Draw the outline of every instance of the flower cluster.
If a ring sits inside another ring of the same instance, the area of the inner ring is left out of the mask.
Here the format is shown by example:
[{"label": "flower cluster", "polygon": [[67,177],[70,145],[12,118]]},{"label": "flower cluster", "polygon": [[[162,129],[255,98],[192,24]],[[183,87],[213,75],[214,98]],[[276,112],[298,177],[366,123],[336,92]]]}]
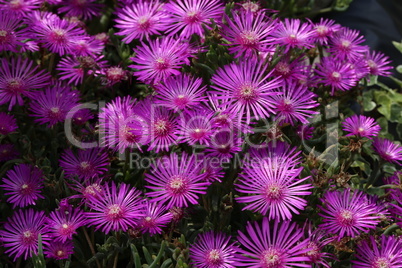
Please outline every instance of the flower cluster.
[{"label": "flower cluster", "polygon": [[[102,265],[116,267],[131,264],[140,267],[195,267],[208,268],[260,267],[267,268],[300,267],[336,267],[346,262],[356,267],[402,267],[402,241],[399,237],[402,218],[402,148],[386,131],[389,126],[372,114],[354,114],[350,108],[351,97],[362,96],[368,82],[376,82],[376,76],[389,76],[392,68],[388,57],[383,53],[370,51],[359,32],[323,18],[316,21],[280,17],[276,12],[250,0],[225,5],[220,0],[120,0],[116,1],[72,0],[0,0],[0,146],[2,210],[0,240],[5,256],[0,257],[2,261],[27,262],[45,257],[47,262]],[[399,111],[395,105],[386,110],[385,105],[380,112]],[[376,99],[393,102],[387,98],[372,94]],[[397,116],[390,121],[399,122]]]}]

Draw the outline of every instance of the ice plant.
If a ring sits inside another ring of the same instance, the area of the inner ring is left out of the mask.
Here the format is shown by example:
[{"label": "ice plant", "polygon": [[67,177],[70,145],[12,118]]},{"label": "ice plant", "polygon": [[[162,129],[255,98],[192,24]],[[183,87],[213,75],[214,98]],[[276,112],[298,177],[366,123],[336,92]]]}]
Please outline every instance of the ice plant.
[{"label": "ice plant", "polygon": [[341,26],[338,24],[336,24],[334,20],[333,20],[321,18],[319,22],[313,24],[313,28],[312,32],[313,32],[312,38],[317,42],[322,45],[326,45],[328,44],[328,40],[332,38],[337,31],[341,30]]},{"label": "ice plant", "polygon": [[134,51],[136,53],[134,57],[130,58],[135,64],[128,66],[135,69],[134,74],[139,80],[143,82],[157,84],[164,81],[169,77],[173,75],[179,75],[180,73],[179,69],[184,64],[189,64],[188,58],[190,55],[188,51],[188,44],[184,43],[179,39],[174,39],[169,37],[162,38],[150,41],[149,44],[143,43],[135,48]]},{"label": "ice plant", "polygon": [[202,37],[204,36],[204,32],[203,25],[207,26],[212,18],[216,22],[220,21],[224,11],[224,7],[219,0],[176,0],[168,3],[163,7],[168,15],[165,20],[167,25],[166,31],[170,36],[174,36],[176,34],[184,38],[189,38],[192,34],[196,34]]},{"label": "ice plant", "polygon": [[90,226],[95,226],[96,230],[101,229],[101,231],[107,234],[111,231],[127,231],[128,228],[137,224],[139,220],[143,215],[142,204],[140,197],[140,192],[135,188],[123,183],[118,186],[113,182],[104,187],[105,190],[101,198],[97,198],[91,195],[88,195],[87,204],[91,211],[85,213],[87,220],[87,224]]},{"label": "ice plant", "polygon": [[306,124],[310,121],[307,120],[312,117],[319,112],[314,111],[314,108],[319,105],[315,99],[316,95],[310,91],[307,87],[290,82],[291,83],[286,83],[276,92],[280,92],[281,94],[272,96],[273,101],[276,113],[276,118],[278,123],[289,123],[292,125],[299,123]]},{"label": "ice plant", "polygon": [[202,102],[207,101],[207,97],[203,96],[206,90],[206,86],[202,86],[202,79],[193,77],[184,74],[168,78],[165,83],[161,84],[156,87],[157,95],[154,97],[156,98],[154,102],[162,105],[172,110],[177,111],[189,110],[189,109],[197,107]]},{"label": "ice plant", "polygon": [[102,176],[108,170],[107,167],[109,163],[108,156],[105,151],[98,148],[92,148],[85,150],[79,150],[76,154],[71,150],[65,150],[61,156],[59,161],[60,165],[63,169],[66,177],[77,177],[82,180],[93,178],[97,176]]},{"label": "ice plant", "polygon": [[48,124],[48,128],[60,122],[64,122],[69,111],[78,104],[79,97],[78,95],[78,91],[73,91],[68,87],[62,86],[61,84],[57,84],[47,88],[44,91],[38,92],[34,95],[34,101],[30,104],[31,116],[36,117],[35,122],[38,122],[40,124]]},{"label": "ice plant", "polygon": [[129,96],[121,98],[117,97],[111,102],[107,104],[99,114],[100,122],[100,130],[103,135],[102,138],[102,144],[119,152],[123,153],[126,148],[133,148],[138,147],[147,143],[148,130],[146,120],[140,115],[134,113],[134,99]]},{"label": "ice plant", "polygon": [[344,91],[350,90],[351,88],[357,84],[358,80],[355,72],[350,64],[342,62],[333,58],[329,57],[325,57],[317,66],[315,72],[317,73],[316,78],[317,82],[322,83],[322,84],[331,88],[331,94],[334,95],[335,91],[339,90]]},{"label": "ice plant", "polygon": [[277,44],[283,47],[285,53],[294,48],[301,48],[299,49],[308,48],[313,48],[313,41],[312,39],[313,33],[311,25],[307,23],[303,23],[300,19],[291,19],[285,18],[284,22],[279,22],[277,28],[272,32],[271,36],[274,40],[273,44]]},{"label": "ice plant", "polygon": [[137,39],[143,40],[144,38],[149,39],[149,36],[163,33],[166,29],[166,25],[165,20],[166,15],[163,11],[163,5],[157,0],[152,0],[148,1],[139,1],[131,5],[126,6],[123,8],[117,11],[116,28],[121,30],[115,34],[123,36],[125,37],[121,40],[128,44],[134,40]]},{"label": "ice plant", "polygon": [[62,260],[70,258],[70,257],[74,252],[74,246],[73,242],[68,240],[68,241],[61,242],[59,241],[55,241],[51,243],[44,248],[44,253],[47,258],[51,258],[57,260]]},{"label": "ice plant", "polygon": [[384,138],[375,138],[373,144],[374,149],[382,159],[388,162],[397,164],[402,165],[402,146]]},{"label": "ice plant", "polygon": [[374,138],[372,137],[377,137],[380,130],[381,129],[379,125],[375,122],[374,118],[363,116],[365,115],[354,115],[348,118],[346,118],[343,123],[342,121],[343,129],[344,131],[349,132],[346,136],[352,136],[354,135],[360,137],[366,137],[370,139]]},{"label": "ice plant", "polygon": [[6,135],[13,132],[18,129],[17,123],[15,118],[12,114],[8,114],[3,112],[0,112],[0,134],[2,135]]},{"label": "ice plant", "polygon": [[304,254],[310,250],[307,246],[308,240],[302,238],[303,234],[301,229],[297,227],[296,223],[292,223],[289,221],[278,222],[280,221],[269,222],[268,218],[264,217],[261,224],[257,222],[248,222],[246,228],[246,234],[238,230],[238,239],[241,246],[239,252],[243,255],[238,258],[237,267],[259,267],[268,268],[291,267],[311,267],[311,264],[305,264],[310,259]]},{"label": "ice plant", "polygon": [[0,235],[3,247],[6,248],[5,252],[9,257],[14,257],[15,262],[20,256],[25,260],[33,255],[38,253],[38,240],[40,234],[43,245],[48,245],[48,236],[46,233],[46,228],[45,224],[46,218],[44,211],[36,211],[31,208],[26,210],[19,210],[15,212],[12,217],[8,218],[2,230],[0,230]]},{"label": "ice plant", "polygon": [[209,145],[211,136],[213,133],[213,126],[211,120],[212,115],[204,106],[200,106],[195,110],[186,112],[183,117],[179,125],[179,129],[178,134],[180,134],[180,142],[186,142],[190,145],[198,144],[201,145]]},{"label": "ice plant", "polygon": [[380,222],[380,216],[376,214],[378,211],[375,203],[370,203],[365,200],[365,194],[362,192],[357,190],[352,193],[349,187],[345,191],[327,191],[321,200],[323,202],[323,206],[319,206],[322,212],[318,214],[323,217],[323,223],[319,225],[319,228],[337,236],[339,240],[346,236],[354,237],[358,235],[362,232],[366,232],[370,229],[375,229],[376,225]]},{"label": "ice plant", "polygon": [[222,34],[224,38],[228,41],[230,46],[229,51],[237,57],[245,56],[246,57],[256,56],[261,52],[267,52],[274,39],[270,35],[276,27],[276,21],[267,18],[264,11],[255,13],[249,12],[232,13],[234,19],[231,19],[227,16],[224,17],[228,25],[223,25]]},{"label": "ice plant", "polygon": [[367,53],[369,47],[361,45],[365,40],[360,34],[358,30],[352,30],[344,27],[333,36],[330,40],[330,44],[328,52],[332,54],[336,60],[347,60],[352,61],[357,60]]},{"label": "ice plant", "polygon": [[384,55],[383,53],[379,52],[371,51],[373,52],[367,52],[366,56],[366,60],[369,67],[370,73],[372,75],[384,76],[388,76],[392,74],[390,71],[393,67],[390,65],[388,65],[392,62],[389,60],[389,57]]},{"label": "ice plant", "polygon": [[195,243],[190,246],[190,258],[195,267],[202,268],[233,268],[237,267],[238,252],[238,247],[232,242],[230,242],[231,237],[223,233],[214,233],[213,230],[205,233],[199,234]]},{"label": "ice plant", "polygon": [[24,59],[21,57],[16,58],[11,58],[11,61],[4,58],[1,60],[0,77],[0,105],[7,104],[10,111],[15,104],[23,105],[24,101],[22,97],[25,96],[31,98],[33,94],[32,90],[42,88],[50,84],[50,75],[43,70],[38,71],[38,66],[32,64],[35,63],[28,59]]},{"label": "ice plant", "polygon": [[20,154],[13,144],[0,144],[0,162],[16,159]]},{"label": "ice plant", "polygon": [[44,179],[43,176],[43,172],[38,168],[28,164],[21,164],[14,166],[14,168],[8,171],[5,178],[3,178],[3,183],[0,187],[4,189],[6,196],[10,196],[6,200],[13,205],[13,208],[18,207],[24,207],[36,204],[36,200],[45,198],[40,191],[44,187],[43,183]]},{"label": "ice plant", "polygon": [[138,225],[143,233],[149,233],[152,235],[157,234],[162,234],[162,228],[166,227],[172,220],[174,216],[170,212],[166,211],[166,207],[157,203],[153,203],[148,200],[144,201],[144,213],[143,217],[139,221]]},{"label": "ice plant", "polygon": [[0,10],[3,10],[8,11],[13,14],[14,14],[19,17],[28,17],[28,13],[29,15],[33,10],[38,9],[39,9],[42,2],[41,0],[0,0]]},{"label": "ice plant", "polygon": [[62,0],[60,4],[62,6],[58,9],[58,13],[65,13],[66,18],[67,17],[76,17],[81,18],[85,20],[89,20],[93,18],[94,17],[99,16],[102,9],[103,5],[96,2],[98,1],[94,0]]},{"label": "ice plant", "polygon": [[7,51],[18,52],[18,48],[25,45],[23,41],[31,37],[31,35],[26,28],[20,29],[21,23],[22,25],[24,21],[11,12],[3,11],[0,8],[0,51]]},{"label": "ice plant", "polygon": [[80,209],[70,207],[72,208],[66,209],[60,208],[57,210],[51,212],[48,218],[47,223],[49,233],[50,237],[56,241],[63,242],[63,243],[69,240],[72,240],[72,235],[77,234],[76,230],[80,227],[86,225],[86,220],[84,212]]},{"label": "ice plant", "polygon": [[152,190],[151,192],[147,192],[146,195],[151,198],[150,202],[157,202],[165,204],[168,209],[175,206],[182,207],[187,207],[191,204],[197,204],[198,194],[206,194],[206,190],[210,183],[205,181],[204,182],[205,174],[200,174],[201,168],[197,164],[194,155],[189,156],[185,153],[182,153],[181,157],[174,153],[171,153],[170,156],[166,156],[156,161],[156,163],[151,165],[152,172],[145,174],[148,185],[146,187]]},{"label": "ice plant", "polygon": [[268,215],[268,219],[287,220],[292,218],[293,214],[299,214],[299,210],[303,210],[308,203],[300,196],[306,196],[312,194],[309,190],[313,186],[310,184],[303,183],[311,177],[298,178],[302,168],[290,169],[289,163],[278,161],[278,158],[268,158],[265,160],[260,159],[259,166],[254,166],[247,163],[243,170],[243,174],[239,174],[240,176],[239,182],[235,184],[237,191],[249,195],[236,197],[236,201],[240,203],[247,203],[243,210],[247,209],[259,212],[264,215]]},{"label": "ice plant", "polygon": [[173,111],[169,110],[162,105],[157,104],[153,103],[152,99],[148,98],[138,104],[135,108],[135,112],[140,115],[146,120],[146,125],[149,137],[150,145],[149,143],[148,151],[155,150],[155,152],[165,151],[169,150],[170,146],[177,144],[178,138],[177,132],[178,124],[178,118],[174,115]]},{"label": "ice plant", "polygon": [[74,52],[72,50],[75,41],[86,35],[83,29],[77,27],[77,24],[68,22],[67,20],[60,19],[56,16],[51,16],[44,19],[34,25],[33,29],[41,45],[45,48],[54,53],[57,53],[61,56]]},{"label": "ice plant", "polygon": [[364,240],[361,244],[357,246],[356,255],[357,260],[352,260],[352,267],[357,268],[395,268],[402,267],[402,241],[400,237],[381,235],[377,242],[375,237],[370,236],[369,240]]},{"label": "ice plant", "polygon": [[215,131],[211,138],[209,147],[205,151],[209,157],[218,157],[221,159],[226,159],[230,158],[235,154],[242,150],[241,146],[243,141],[240,137],[236,134],[238,133],[227,130],[221,131]]},{"label": "ice plant", "polygon": [[271,96],[279,94],[273,90],[279,87],[281,81],[277,78],[271,79],[271,73],[265,74],[267,66],[262,64],[262,62],[258,63],[252,60],[248,60],[239,64],[233,63],[217,70],[217,71],[212,78],[213,87],[216,91],[216,98],[223,100],[221,105],[228,104],[229,112],[237,113],[246,118],[246,122],[250,123],[253,117],[258,120],[259,119],[268,118],[274,111],[274,106]]}]

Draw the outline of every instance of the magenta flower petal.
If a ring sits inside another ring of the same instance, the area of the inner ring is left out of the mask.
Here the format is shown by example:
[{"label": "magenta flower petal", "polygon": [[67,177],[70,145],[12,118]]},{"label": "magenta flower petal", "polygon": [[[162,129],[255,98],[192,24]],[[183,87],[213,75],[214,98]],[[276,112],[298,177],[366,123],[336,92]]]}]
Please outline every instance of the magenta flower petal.
[{"label": "magenta flower petal", "polygon": [[343,130],[349,132],[346,136],[351,136],[355,135],[359,137],[366,137],[370,139],[377,136],[381,128],[380,127],[375,121],[373,118],[368,117],[361,115],[353,115],[352,117],[346,118],[342,124],[343,126]]}]

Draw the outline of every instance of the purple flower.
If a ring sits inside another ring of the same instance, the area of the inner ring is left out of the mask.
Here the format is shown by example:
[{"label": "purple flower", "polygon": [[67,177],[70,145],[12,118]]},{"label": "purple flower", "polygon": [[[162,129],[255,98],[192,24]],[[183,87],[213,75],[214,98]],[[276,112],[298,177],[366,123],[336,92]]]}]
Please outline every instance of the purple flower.
[{"label": "purple flower", "polygon": [[60,209],[51,212],[47,221],[48,228],[49,234],[55,241],[64,242],[68,240],[72,240],[72,235],[77,234],[76,230],[80,227],[85,225],[86,221],[85,215],[83,211],[79,209],[71,208],[69,209]]},{"label": "purple flower", "polygon": [[343,129],[345,131],[350,133],[344,136],[352,136],[354,135],[360,137],[366,137],[370,139],[377,136],[381,128],[380,127],[375,121],[373,118],[364,116],[362,115],[354,115],[348,118],[346,118],[343,123],[342,121]]},{"label": "purple flower", "polygon": [[62,242],[58,241],[52,241],[52,243],[49,243],[44,249],[44,253],[47,258],[50,258],[58,260],[68,259],[74,252],[74,245],[72,241],[66,241]]},{"label": "purple flower", "polygon": [[155,103],[161,104],[169,109],[176,111],[183,110],[188,110],[197,106],[202,102],[206,102],[207,98],[203,95],[206,90],[206,86],[202,86],[202,78],[194,78],[190,76],[184,74],[182,75],[170,77],[164,83],[157,86],[156,91],[157,93]]},{"label": "purple flower", "polygon": [[102,138],[102,143],[108,147],[117,150],[122,154],[126,148],[138,147],[147,143],[148,143],[148,124],[146,120],[143,116],[134,113],[134,100],[129,96],[122,98],[118,97],[110,103],[109,102],[99,115],[100,123],[100,130],[103,135]]},{"label": "purple flower", "polygon": [[323,206],[318,206],[321,210],[320,216],[323,217],[323,223],[318,227],[329,233],[337,235],[339,240],[345,236],[355,237],[360,234],[361,231],[366,232],[370,229],[375,229],[376,225],[380,222],[380,216],[377,214],[378,210],[375,203],[368,202],[364,193],[357,190],[351,194],[350,188],[347,189],[343,191],[331,191],[326,192],[321,200],[323,202]]},{"label": "purple flower", "polygon": [[233,242],[230,242],[231,237],[223,233],[215,233],[212,231],[211,231],[198,235],[195,243],[190,246],[190,258],[194,266],[200,268],[235,268],[237,264],[238,252],[237,254],[238,248]]},{"label": "purple flower", "polygon": [[119,66],[113,66],[102,70],[101,73],[105,76],[104,80],[105,79],[103,83],[110,87],[124,80],[127,80],[128,78],[128,72]]},{"label": "purple flower", "polygon": [[345,91],[349,90],[357,84],[358,80],[355,72],[351,65],[340,61],[330,57],[325,57],[317,66],[316,72],[317,74],[316,79],[320,82],[327,86],[331,86],[331,94],[334,95],[335,90],[340,90]]},{"label": "purple flower", "polygon": [[190,55],[188,51],[188,44],[182,43],[180,39],[174,39],[170,37],[164,37],[164,38],[153,40],[149,42],[149,45],[142,43],[142,46],[136,47],[134,50],[136,54],[134,57],[130,58],[135,64],[128,66],[138,70],[133,73],[141,82],[157,84],[166,80],[169,76],[181,74],[179,70],[183,64],[189,65],[189,61],[188,58]]},{"label": "purple flower", "polygon": [[192,204],[197,204],[198,194],[206,194],[206,190],[210,183],[204,181],[205,177],[205,174],[200,174],[201,168],[196,161],[194,155],[189,156],[185,153],[182,154],[181,159],[177,154],[173,153],[169,155],[157,160],[155,164],[152,164],[152,172],[145,174],[148,185],[147,188],[155,191],[153,191],[145,194],[153,199],[149,201],[154,202],[167,203],[167,209],[171,208],[175,206],[182,207],[188,207],[190,202]]},{"label": "purple flower", "polygon": [[303,61],[299,58],[291,61],[289,57],[285,57],[285,58],[279,61],[275,66],[274,71],[274,75],[276,76],[280,76],[283,81],[286,82],[298,82],[303,81],[308,79],[306,72],[307,67]]},{"label": "purple flower", "polygon": [[106,67],[106,62],[108,61],[103,60],[104,55],[99,55],[97,56],[87,56],[71,57],[63,58],[58,64],[56,70],[58,69],[61,80],[68,80],[67,84],[72,84],[76,86],[83,83],[83,81],[86,75],[95,75],[97,69],[98,70]]},{"label": "purple flower", "polygon": [[303,210],[307,204],[307,201],[300,197],[312,194],[308,190],[314,187],[310,184],[301,184],[311,177],[299,178],[302,168],[296,168],[292,167],[286,162],[278,161],[281,159],[275,158],[266,158],[259,161],[260,166],[254,166],[247,163],[243,169],[243,174],[239,174],[240,178],[236,186],[237,191],[250,195],[237,197],[236,201],[240,203],[249,203],[242,210],[248,209],[254,211],[258,211],[264,215],[268,215],[268,219],[287,220],[291,219],[293,214],[299,214],[298,210]]},{"label": "purple flower", "polygon": [[327,259],[336,259],[334,254],[329,253],[324,251],[324,247],[332,241],[332,238],[324,238],[327,236],[325,232],[320,229],[316,229],[312,232],[312,225],[306,223],[305,228],[306,238],[308,239],[308,243],[306,247],[310,249],[310,250],[304,254],[309,258],[309,263],[314,264],[317,266],[321,266],[327,268],[332,268],[329,264]]},{"label": "purple flower", "polygon": [[17,210],[10,219],[9,217],[4,225],[4,230],[0,230],[0,234],[3,246],[3,247],[7,248],[5,252],[10,257],[14,256],[14,261],[21,256],[25,260],[33,255],[38,253],[38,238],[41,234],[42,244],[47,245],[48,236],[45,232],[45,225],[46,217],[44,211],[35,211],[31,208],[26,210]]},{"label": "purple flower", "polygon": [[382,268],[380,267],[395,268],[402,267],[402,240],[398,237],[382,235],[377,243],[375,236],[371,236],[369,241],[365,240],[357,246],[356,251],[356,256],[357,260],[352,260],[353,266],[351,267],[358,268]]},{"label": "purple flower", "polygon": [[19,29],[24,22],[22,19],[18,18],[13,12],[2,11],[0,7],[0,51],[10,51],[18,53],[17,46],[25,46],[23,41],[31,37],[27,29],[28,28],[23,29]]},{"label": "purple flower", "polygon": [[82,18],[85,20],[89,20],[93,17],[99,16],[103,6],[102,4],[96,3],[96,0],[84,0],[86,1],[78,0],[64,0],[60,2],[61,7],[58,9],[58,13],[66,13],[65,16],[68,17],[75,17]]},{"label": "purple flower", "polygon": [[150,98],[145,99],[137,105],[136,109],[136,113],[142,116],[146,120],[148,129],[150,144],[147,151],[155,150],[157,153],[161,151],[168,151],[170,146],[176,144],[179,137],[177,136],[178,121],[176,117],[173,112],[169,110],[164,106],[155,104]]},{"label": "purple flower", "polygon": [[336,24],[334,20],[320,18],[320,21],[314,24],[313,25],[313,38],[314,40],[322,45],[324,45],[328,44],[328,40],[332,38],[333,38],[334,34],[340,30],[341,30],[341,26],[338,24]]},{"label": "purple flower", "polygon": [[276,119],[281,123],[289,123],[293,125],[298,122],[305,124],[309,124],[308,118],[312,118],[317,112],[312,110],[320,104],[313,99],[317,96],[310,91],[307,87],[290,82],[285,84],[277,91],[282,94],[272,96],[276,113]]},{"label": "purple flower", "polygon": [[143,233],[149,233],[152,235],[157,234],[161,234],[164,227],[172,221],[173,215],[169,212],[167,212],[165,206],[161,205],[157,203],[152,203],[147,199],[144,203],[144,216],[140,220],[138,225]]},{"label": "purple flower", "polygon": [[65,87],[60,84],[55,85],[47,88],[43,91],[37,93],[33,101],[31,102],[30,109],[32,112],[31,116],[39,118],[34,120],[40,124],[48,124],[48,128],[60,122],[64,122],[68,113],[73,107],[77,105],[79,100],[78,91],[71,91],[69,87]]},{"label": "purple flower", "polygon": [[297,151],[297,147],[291,146],[287,143],[278,140],[274,140],[265,145],[261,145],[261,148],[255,147],[250,149],[250,156],[260,161],[256,164],[260,164],[269,158],[273,159],[277,159],[278,163],[286,162],[289,168],[288,172],[299,173],[297,166],[301,164],[301,151]]},{"label": "purple flower", "polygon": [[375,138],[373,144],[374,150],[379,154],[382,159],[388,162],[397,164],[402,165],[402,146],[384,138]]},{"label": "purple flower", "polygon": [[15,148],[14,144],[0,144],[0,162],[8,161],[9,160],[16,159],[20,154]]},{"label": "purple flower", "polygon": [[145,38],[148,39],[152,35],[159,35],[165,31],[167,27],[164,19],[166,16],[163,12],[162,4],[157,0],[152,0],[148,1],[139,1],[135,4],[126,6],[122,9],[118,10],[116,16],[117,16],[116,23],[115,27],[121,30],[115,34],[118,35],[125,36],[122,40],[123,42],[128,44],[135,39],[139,39],[141,40]]},{"label": "purple flower", "polygon": [[19,17],[28,17],[34,9],[39,9],[43,1],[41,0],[0,0],[0,10],[5,10],[10,12],[14,14]]},{"label": "purple flower", "polygon": [[220,20],[224,12],[224,7],[219,0],[177,0],[165,4],[164,8],[168,16],[166,19],[167,27],[166,32],[171,36],[172,36],[179,32],[180,37],[187,38],[191,37],[192,34],[196,34],[202,37],[204,36],[204,32],[203,25],[207,26],[212,18],[216,22]]},{"label": "purple flower", "polygon": [[299,49],[308,48],[313,48],[313,41],[312,39],[313,33],[311,25],[307,23],[303,23],[298,19],[291,19],[285,18],[284,22],[278,23],[278,27],[276,29],[271,35],[274,41],[273,44],[277,44],[283,46],[285,54],[289,49],[296,48],[301,48]]},{"label": "purple flower", "polygon": [[77,27],[77,23],[71,23],[66,20],[60,19],[56,16],[49,16],[44,18],[36,23],[33,28],[37,36],[38,40],[42,46],[50,50],[50,52],[57,53],[61,56],[65,54],[73,53],[73,47],[76,41],[80,39],[83,36],[85,36],[85,31],[82,29]]},{"label": "purple flower", "polygon": [[79,125],[83,125],[90,120],[94,118],[94,116],[90,110],[88,109],[81,109],[75,113],[72,119],[73,120],[73,124]]},{"label": "purple flower", "polygon": [[193,111],[189,111],[185,113],[182,119],[179,130],[180,138],[180,142],[186,142],[190,145],[198,144],[203,145],[209,145],[211,136],[213,133],[213,126],[211,121],[212,115],[208,110],[201,106],[197,109]]},{"label": "purple flower", "polygon": [[2,112],[0,112],[0,134],[2,135],[6,135],[13,132],[17,129],[18,129],[17,123],[15,118],[13,115]]},{"label": "purple flower", "polygon": [[139,198],[140,192],[135,188],[123,183],[118,188],[113,181],[111,184],[106,186],[101,198],[97,198],[91,195],[88,195],[87,204],[92,211],[90,212],[86,212],[85,215],[87,218],[87,223],[89,226],[94,225],[96,230],[100,229],[107,234],[111,231],[127,231],[128,228],[138,224],[139,219],[143,216],[143,211],[141,199]]},{"label": "purple flower", "polygon": [[79,179],[84,180],[92,178],[103,175],[108,170],[107,167],[109,163],[107,153],[102,150],[98,148],[94,148],[90,149],[84,150],[79,150],[77,154],[73,154],[72,150],[65,150],[61,157],[59,161],[60,165],[63,169],[67,177],[72,177],[77,176]]},{"label": "purple flower", "polygon": [[298,136],[303,140],[308,140],[312,138],[313,137],[314,127],[303,124],[298,126],[296,131]]},{"label": "purple flower", "polygon": [[41,170],[31,165],[25,164],[21,164],[16,166],[12,169],[7,172],[7,178],[3,178],[3,183],[1,186],[5,191],[5,195],[10,197],[6,200],[13,205],[13,208],[17,207],[25,207],[31,205],[35,205],[37,199],[43,199],[44,197],[41,193],[41,189],[44,187],[43,182],[44,181],[43,174]]},{"label": "purple flower", "polygon": [[238,239],[242,247],[239,252],[243,254],[238,260],[236,267],[262,267],[266,268],[270,267],[274,268],[285,267],[311,267],[311,265],[303,263],[309,261],[309,258],[304,254],[310,250],[307,246],[308,240],[302,240],[303,233],[301,229],[297,227],[296,223],[292,223],[289,221],[278,222],[280,221],[269,222],[268,218],[264,217],[261,225],[256,222],[252,223],[248,221],[246,228],[246,234],[238,230]]},{"label": "purple flower", "polygon": [[229,130],[223,130],[215,131],[211,137],[210,141],[209,146],[205,151],[209,157],[217,157],[221,159],[228,159],[238,152],[242,151],[241,147],[243,142],[241,138],[237,136],[236,132],[234,132],[228,129]]},{"label": "purple flower", "polygon": [[391,75],[391,72],[387,71],[393,69],[392,65],[388,65],[392,62],[390,61],[388,56],[386,56],[382,53],[373,51],[372,53],[368,52],[366,55],[366,60],[370,70],[370,74],[373,75],[383,76],[387,76]]},{"label": "purple flower", "polygon": [[2,58],[0,72],[0,105],[9,103],[8,109],[11,110],[14,105],[18,103],[18,105],[23,105],[24,102],[22,96],[33,97],[31,90],[42,88],[50,84],[51,79],[49,74],[43,70],[38,71],[38,66],[33,67],[33,61],[19,57],[16,59],[12,57],[10,62],[7,58]]},{"label": "purple flower", "polygon": [[96,55],[101,53],[104,48],[104,43],[93,36],[82,36],[80,39],[75,41],[72,46],[72,53],[76,56],[92,56],[96,62],[97,61],[99,60],[104,57],[98,57],[97,59]]},{"label": "purple flower", "polygon": [[253,115],[257,120],[269,117],[270,113],[274,113],[272,100],[270,96],[278,94],[272,90],[278,88],[281,82],[278,78],[270,80],[272,71],[266,75],[265,74],[266,68],[268,67],[254,61],[247,61],[240,64],[233,63],[217,70],[217,72],[212,76],[212,81],[215,85],[212,86],[217,92],[216,98],[220,99],[224,102],[221,105],[229,104],[228,111],[246,116],[246,122],[250,123]]},{"label": "purple flower", "polygon": [[365,41],[364,39],[357,30],[352,30],[344,27],[333,36],[330,40],[330,47],[328,52],[333,55],[336,60],[346,60],[353,61],[358,60],[364,56],[368,50],[367,46],[358,45]]},{"label": "purple flower", "polygon": [[242,12],[238,14],[232,11],[233,20],[226,16],[224,17],[229,25],[223,25],[222,32],[223,37],[229,42],[231,47],[229,49],[230,53],[235,54],[237,58],[243,55],[246,57],[257,56],[259,52],[266,52],[273,40],[270,36],[276,25],[276,21],[267,19],[264,11],[255,13],[249,12]]}]

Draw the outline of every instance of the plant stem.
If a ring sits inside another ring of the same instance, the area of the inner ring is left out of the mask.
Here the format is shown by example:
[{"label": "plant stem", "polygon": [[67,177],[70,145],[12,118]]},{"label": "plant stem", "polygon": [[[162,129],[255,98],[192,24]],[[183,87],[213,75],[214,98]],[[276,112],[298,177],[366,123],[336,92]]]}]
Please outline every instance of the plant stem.
[{"label": "plant stem", "polygon": [[[94,257],[96,253],[92,243],[85,227],[81,228],[83,229],[85,237],[90,248],[91,252],[93,255]],[[96,259],[97,267],[100,268],[101,268],[101,266],[98,259]]]}]

